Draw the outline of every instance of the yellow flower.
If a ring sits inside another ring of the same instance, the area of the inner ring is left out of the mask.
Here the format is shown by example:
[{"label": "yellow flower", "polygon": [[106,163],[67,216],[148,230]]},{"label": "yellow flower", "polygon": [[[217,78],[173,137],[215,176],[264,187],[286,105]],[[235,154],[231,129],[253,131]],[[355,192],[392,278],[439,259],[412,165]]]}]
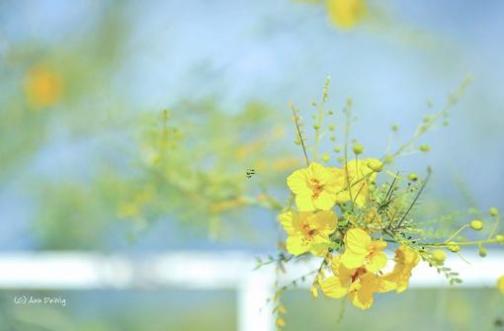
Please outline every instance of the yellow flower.
[{"label": "yellow flower", "polygon": [[329,210],[334,206],[336,198],[336,193],[341,184],[338,185],[338,181],[342,181],[335,173],[329,169],[317,163],[312,163],[308,168],[297,170],[290,175],[287,179],[287,183],[292,192],[295,194],[295,199],[297,207],[300,211]]},{"label": "yellow flower", "polygon": [[374,299],[373,297],[374,293],[383,293],[395,289],[395,284],[372,273],[362,267],[356,268],[348,268],[342,263],[341,258],[338,256],[333,258],[332,265],[333,276],[328,277],[320,282],[320,287],[324,294],[330,297],[337,298],[342,298],[347,294],[353,305],[361,309],[367,309],[372,306]]},{"label": "yellow flower", "polygon": [[499,290],[500,290],[503,295],[504,293],[504,275],[500,277],[497,282],[497,286]]},{"label": "yellow flower", "polygon": [[331,243],[329,236],[335,231],[337,223],[337,216],[331,211],[307,212],[301,212],[297,213],[290,211],[279,214],[279,221],[287,233],[288,237],[286,243],[286,248],[288,252],[294,255],[298,255],[309,252],[317,256],[324,256]]},{"label": "yellow flower", "polygon": [[49,69],[41,66],[38,66],[29,71],[26,76],[24,86],[25,94],[29,103],[33,106],[38,107],[46,107],[54,104],[60,99],[62,88],[61,77],[56,73]]},{"label": "yellow flower", "polygon": [[326,4],[330,20],[333,24],[341,28],[351,28],[357,24],[364,16],[366,12],[366,5],[364,0],[327,0]]},{"label": "yellow flower", "polygon": [[362,267],[371,272],[377,272],[385,266],[387,262],[387,257],[383,250],[387,245],[386,241],[376,240],[373,241],[367,232],[359,228],[355,228],[349,230],[346,234],[344,240],[345,250],[341,258],[341,262],[345,267],[350,269]]},{"label": "yellow flower", "polygon": [[418,252],[406,246],[402,245],[395,251],[395,265],[393,271],[383,277],[383,278],[396,284],[396,291],[400,293],[407,289],[413,268],[418,264],[420,260],[420,256]]},{"label": "yellow flower", "polygon": [[368,199],[370,184],[376,180],[377,173],[372,167],[381,161],[374,159],[366,159],[364,160],[355,160],[349,161],[343,169],[336,169],[337,175],[339,178],[343,177],[343,185],[337,193],[336,200],[337,203],[343,203],[352,200],[356,205],[360,207],[364,206]]}]

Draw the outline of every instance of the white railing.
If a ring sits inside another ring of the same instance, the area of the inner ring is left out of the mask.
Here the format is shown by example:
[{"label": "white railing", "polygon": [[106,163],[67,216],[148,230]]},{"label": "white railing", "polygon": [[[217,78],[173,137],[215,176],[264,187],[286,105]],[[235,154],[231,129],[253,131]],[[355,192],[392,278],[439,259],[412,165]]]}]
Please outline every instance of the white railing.
[{"label": "white railing", "polygon": [[[176,252],[138,257],[130,257],[118,255],[106,255],[71,252],[59,253],[46,252],[42,253],[0,253],[0,289],[81,289],[101,289],[160,288],[164,287],[208,290],[221,289],[236,289],[238,294],[238,331],[274,331],[274,322],[270,307],[266,303],[268,298],[272,298],[275,273],[271,265],[254,271],[256,257],[246,253],[234,252],[216,253],[194,252]],[[495,287],[496,279],[504,273],[504,251],[489,251],[489,256],[483,259],[472,253],[463,254],[465,260],[452,256],[445,263],[459,273],[464,280],[462,287]],[[446,280],[433,269],[421,263],[414,271],[410,287],[448,287]],[[317,260],[305,263],[293,263],[287,266],[288,272],[281,281],[286,282],[317,268]],[[308,287],[310,282],[299,285]]]}]

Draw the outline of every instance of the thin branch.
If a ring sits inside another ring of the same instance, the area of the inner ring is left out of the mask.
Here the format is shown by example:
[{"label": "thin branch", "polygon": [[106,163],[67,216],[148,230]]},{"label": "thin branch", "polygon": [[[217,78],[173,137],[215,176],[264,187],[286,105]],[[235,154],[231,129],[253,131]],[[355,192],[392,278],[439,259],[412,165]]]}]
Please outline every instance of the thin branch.
[{"label": "thin branch", "polygon": [[296,127],[298,139],[299,139],[304,155],[307,166],[311,165],[310,164],[305,144],[302,135],[299,122],[299,116],[296,108],[291,102],[290,107],[293,115],[293,119]]}]

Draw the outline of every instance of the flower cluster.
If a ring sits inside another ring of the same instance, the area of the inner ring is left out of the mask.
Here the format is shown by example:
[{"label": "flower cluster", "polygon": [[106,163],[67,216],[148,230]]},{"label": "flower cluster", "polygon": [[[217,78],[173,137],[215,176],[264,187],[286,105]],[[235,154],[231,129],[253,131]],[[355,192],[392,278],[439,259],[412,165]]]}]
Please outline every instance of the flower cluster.
[{"label": "flower cluster", "polygon": [[[286,246],[287,251],[296,256],[307,253],[325,257],[330,264],[331,276],[320,275],[314,283],[315,289],[319,287],[326,296],[337,298],[348,296],[354,305],[365,310],[372,306],[374,293],[381,293],[395,290],[400,292],[406,289],[411,272],[420,260],[420,254],[415,250],[403,244],[396,251],[394,269],[387,273],[383,272],[388,260],[384,250],[388,244],[383,240],[373,240],[370,234],[379,230],[385,230],[381,211],[390,212],[383,206],[374,207],[374,194],[377,176],[383,169],[383,163],[377,159],[356,159],[346,163],[343,168],[327,167],[314,162],[304,169],[297,170],[287,178],[287,183],[294,196],[297,211],[287,210],[279,214],[279,221],[288,235]],[[362,217],[355,217],[356,213],[350,211],[352,207],[360,210]],[[344,250],[341,255],[335,253],[343,246]]]},{"label": "flower cluster", "polygon": [[[428,153],[431,146],[418,143],[419,138],[441,120],[446,124],[448,109],[455,105],[468,81],[448,97],[447,105],[439,112],[426,116],[412,137],[394,151],[387,150],[384,156],[377,158],[364,158],[365,147],[356,140],[350,141],[349,134],[353,118],[351,111],[352,102],[348,100],[344,108],[343,147],[336,145],[335,125],[327,124],[335,115],[334,111],[325,109],[330,81],[326,82],[320,101],[312,102],[316,112],[312,117],[314,121],[314,146],[308,146],[303,129],[304,125],[297,109],[292,105],[294,121],[297,133],[295,142],[303,149],[306,167],[295,170],[287,177],[286,183],[291,193],[289,203],[279,213],[278,220],[287,235],[285,242],[281,245],[288,253],[280,253],[278,261],[272,258],[266,263],[277,262],[283,271],[283,264],[299,257],[312,256],[322,258],[320,267],[313,271],[312,295],[317,297],[320,292],[331,298],[346,298],[357,308],[368,309],[372,306],[376,294],[390,292],[400,293],[406,290],[415,267],[423,260],[446,278],[451,286],[462,282],[459,274],[445,265],[447,254],[460,254],[462,246],[477,246],[481,257],[485,257],[488,253],[486,245],[504,244],[504,235],[500,233],[500,211],[496,208],[490,208],[486,217],[481,211],[469,210],[471,216],[451,215],[438,218],[433,222],[451,227],[462,217],[467,218],[467,222],[454,232],[444,232],[429,227],[429,222],[422,222],[416,207],[431,175],[430,167],[425,177],[412,173],[403,174],[392,168],[395,159],[406,154],[417,152]],[[328,153],[319,153],[320,144],[323,136],[329,136],[331,143],[335,144],[333,150],[338,156],[334,165]],[[497,287],[504,292],[504,278],[497,280]],[[275,297],[277,306],[281,306],[278,293]],[[474,240],[474,235],[484,235],[483,239]],[[283,286],[278,292],[286,290],[289,286]],[[392,126],[392,131],[398,131],[398,126]],[[474,233],[465,237],[466,230]],[[330,134],[323,132],[326,125]],[[396,251],[388,254],[389,249]],[[491,226],[486,225],[490,219]]]}]

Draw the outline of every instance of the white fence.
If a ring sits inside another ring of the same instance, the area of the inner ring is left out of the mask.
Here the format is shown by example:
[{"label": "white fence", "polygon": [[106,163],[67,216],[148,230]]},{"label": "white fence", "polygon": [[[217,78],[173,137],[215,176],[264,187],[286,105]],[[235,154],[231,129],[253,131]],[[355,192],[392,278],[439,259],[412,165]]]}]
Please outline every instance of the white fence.
[{"label": "white fence", "polygon": [[[165,287],[207,290],[222,289],[236,289],[238,294],[238,331],[274,331],[274,322],[270,307],[266,305],[267,299],[272,297],[275,274],[272,266],[267,266],[255,271],[255,257],[246,253],[234,252],[216,253],[194,252],[177,252],[136,257],[130,257],[118,255],[104,255],[73,252],[63,253],[0,253],[0,289],[100,289],[161,288]],[[462,287],[495,287],[496,279],[504,273],[504,251],[489,251],[489,256],[483,259],[472,253],[464,254],[465,260],[453,256],[447,260],[446,264],[459,273],[464,280]],[[446,280],[433,269],[422,263],[414,271],[410,287],[448,287]],[[308,263],[291,263],[283,281],[287,282],[315,269],[319,261],[314,260]],[[299,286],[310,286],[308,282]]]}]

